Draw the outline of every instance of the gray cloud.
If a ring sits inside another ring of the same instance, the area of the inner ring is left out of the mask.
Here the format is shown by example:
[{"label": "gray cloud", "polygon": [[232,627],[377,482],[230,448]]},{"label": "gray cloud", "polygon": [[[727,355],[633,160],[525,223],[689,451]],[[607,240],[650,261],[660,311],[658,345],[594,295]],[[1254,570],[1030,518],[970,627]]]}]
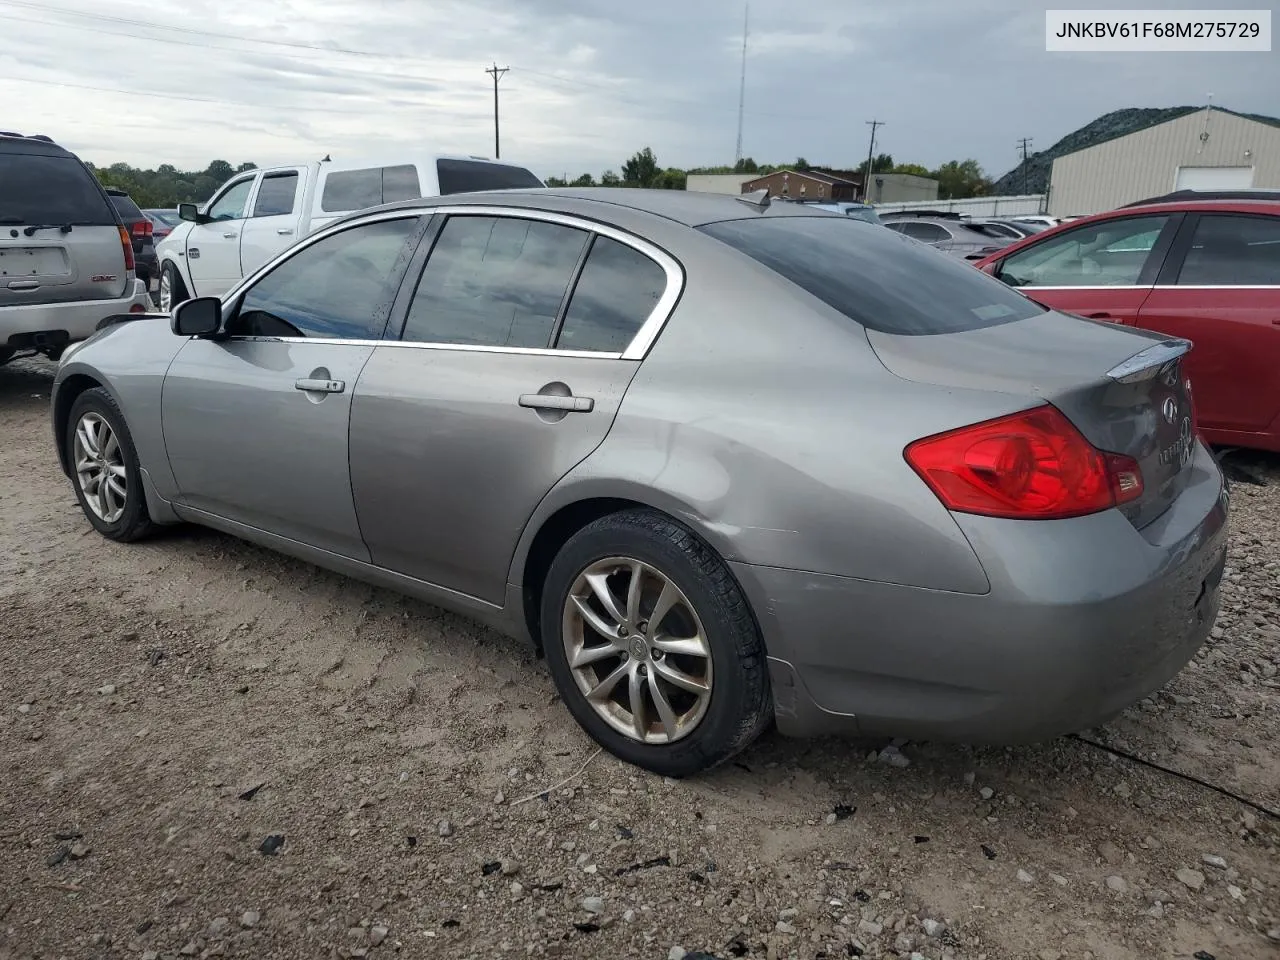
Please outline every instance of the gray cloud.
[{"label": "gray cloud", "polygon": [[[638,5],[606,0],[389,0],[374,5],[332,0],[194,0],[162,9],[149,0],[121,0],[107,8],[95,0],[0,0],[0,79],[9,127],[42,131],[64,139],[93,161],[202,166],[214,157],[271,164],[331,153],[492,151],[492,85],[483,70],[492,60],[512,69],[501,82],[504,157],[526,161],[543,175],[617,169],[634,150],[651,145],[663,163],[682,166],[731,162],[736,134],[742,0],[652,0]],[[1046,54],[1043,9],[1010,0],[902,0],[877,6],[838,0],[753,0],[744,139],[745,152],[759,160],[855,165],[866,154],[869,118],[883,120],[876,149],[931,166],[952,158],[975,157],[995,176],[1015,164],[1014,140],[1029,135],[1040,149],[1102,113],[1119,107],[1200,104],[1211,91],[1217,104],[1242,111],[1273,112],[1280,61],[1274,54]],[[1163,1],[1162,6],[1234,8],[1234,0]],[[1123,9],[1133,4],[1092,0],[1086,6]]]}]

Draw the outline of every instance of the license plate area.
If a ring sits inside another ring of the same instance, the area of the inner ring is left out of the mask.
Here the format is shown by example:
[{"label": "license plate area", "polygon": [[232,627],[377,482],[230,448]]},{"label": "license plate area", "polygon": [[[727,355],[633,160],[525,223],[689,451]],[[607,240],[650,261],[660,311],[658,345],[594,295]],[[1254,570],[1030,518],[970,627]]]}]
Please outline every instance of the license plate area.
[{"label": "license plate area", "polygon": [[0,278],[9,279],[20,279],[66,277],[70,275],[69,261],[65,249],[60,247],[26,246],[28,247],[0,247]]}]

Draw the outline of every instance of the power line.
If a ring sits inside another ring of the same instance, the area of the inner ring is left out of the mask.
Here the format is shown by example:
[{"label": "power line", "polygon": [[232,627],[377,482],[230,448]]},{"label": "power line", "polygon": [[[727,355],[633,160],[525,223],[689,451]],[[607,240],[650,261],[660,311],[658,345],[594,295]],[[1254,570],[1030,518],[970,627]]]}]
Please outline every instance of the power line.
[{"label": "power line", "polygon": [[866,168],[864,175],[863,192],[863,198],[864,202],[869,202],[870,190],[870,183],[872,174],[873,158],[877,129],[881,126],[886,125],[885,122],[874,120],[864,122],[871,127],[870,139],[868,156]]},{"label": "power line", "polygon": [[491,68],[486,68],[485,73],[493,75],[494,93],[494,129],[495,159],[500,159],[499,124],[499,80],[509,71],[509,67],[498,68],[495,61]]},{"label": "power line", "polygon": [[1027,165],[1029,148],[1034,138],[1023,137],[1019,139],[1018,144],[1021,153],[1022,161],[1021,165],[1022,171],[1022,192],[1024,196],[1027,195]]}]

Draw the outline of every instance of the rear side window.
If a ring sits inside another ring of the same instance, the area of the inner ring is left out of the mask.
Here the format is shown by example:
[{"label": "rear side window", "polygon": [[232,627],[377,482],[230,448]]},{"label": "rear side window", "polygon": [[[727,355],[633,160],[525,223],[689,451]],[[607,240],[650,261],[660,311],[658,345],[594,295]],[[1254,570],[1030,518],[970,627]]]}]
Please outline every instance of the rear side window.
[{"label": "rear side window", "polygon": [[402,200],[415,199],[422,195],[417,169],[413,164],[334,172],[327,176],[321,199],[321,209],[325,212],[338,212],[358,210]]},{"label": "rear side window", "polygon": [[71,157],[6,153],[0,153],[0,224],[50,224],[113,225],[117,222],[115,214],[93,176],[80,162]]},{"label": "rear side window", "polygon": [[403,333],[403,340],[430,343],[528,348],[549,348],[560,308],[589,235],[584,230],[533,220],[505,217],[451,216],[446,222],[428,260],[413,299]]},{"label": "rear side window", "polygon": [[544,186],[533,173],[523,167],[489,162],[451,159],[437,160],[437,170],[441,195],[484,190],[538,188]]},{"label": "rear side window", "polygon": [[299,178],[298,173],[293,173],[265,176],[260,186],[254,206],[253,217],[285,215],[293,213]]},{"label": "rear side window", "polygon": [[1186,256],[1177,281],[1179,285],[1233,286],[1248,285],[1280,285],[1280,217],[1259,217],[1201,214],[1192,237],[1191,247]]},{"label": "rear side window", "polygon": [[144,219],[142,211],[128,195],[109,194],[110,200],[120,214],[122,219],[128,222],[138,221]]},{"label": "rear side window", "polygon": [[560,349],[619,353],[624,350],[650,315],[665,291],[667,283],[666,271],[651,259],[633,248],[607,237],[597,236],[575,287],[556,347]]},{"label": "rear side window", "polygon": [[945,241],[950,239],[950,234],[941,226],[929,223],[909,221],[903,224],[901,232],[908,236],[926,243],[933,243]]},{"label": "rear side window", "polygon": [[959,259],[942,254],[880,227],[845,218],[809,217],[775,217],[714,223],[698,228],[770,268],[862,326],[891,334],[922,335],[961,332],[1024,319],[1045,312],[1044,308]]}]

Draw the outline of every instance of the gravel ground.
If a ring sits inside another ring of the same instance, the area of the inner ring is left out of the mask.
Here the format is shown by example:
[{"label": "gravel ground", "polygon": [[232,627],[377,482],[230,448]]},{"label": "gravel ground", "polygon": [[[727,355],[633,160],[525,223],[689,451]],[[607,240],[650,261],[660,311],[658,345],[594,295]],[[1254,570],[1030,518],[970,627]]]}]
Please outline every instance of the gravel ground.
[{"label": "gravel ground", "polygon": [[[885,743],[787,741],[771,733],[733,764],[694,781],[665,781],[598,754],[565,712],[542,665],[526,650],[465,620],[201,529],[177,529],[143,545],[117,546],[92,533],[55,461],[47,420],[51,364],[22,362],[0,370],[0,813],[0,958],[359,957],[692,957],[1053,959],[1270,958],[1280,956],[1280,825],[1242,803],[1071,739],[1011,750],[902,743],[909,765],[870,759]],[[1266,485],[1237,483],[1223,616],[1214,639],[1169,687],[1092,737],[1280,810],[1280,458],[1249,461]]]}]

